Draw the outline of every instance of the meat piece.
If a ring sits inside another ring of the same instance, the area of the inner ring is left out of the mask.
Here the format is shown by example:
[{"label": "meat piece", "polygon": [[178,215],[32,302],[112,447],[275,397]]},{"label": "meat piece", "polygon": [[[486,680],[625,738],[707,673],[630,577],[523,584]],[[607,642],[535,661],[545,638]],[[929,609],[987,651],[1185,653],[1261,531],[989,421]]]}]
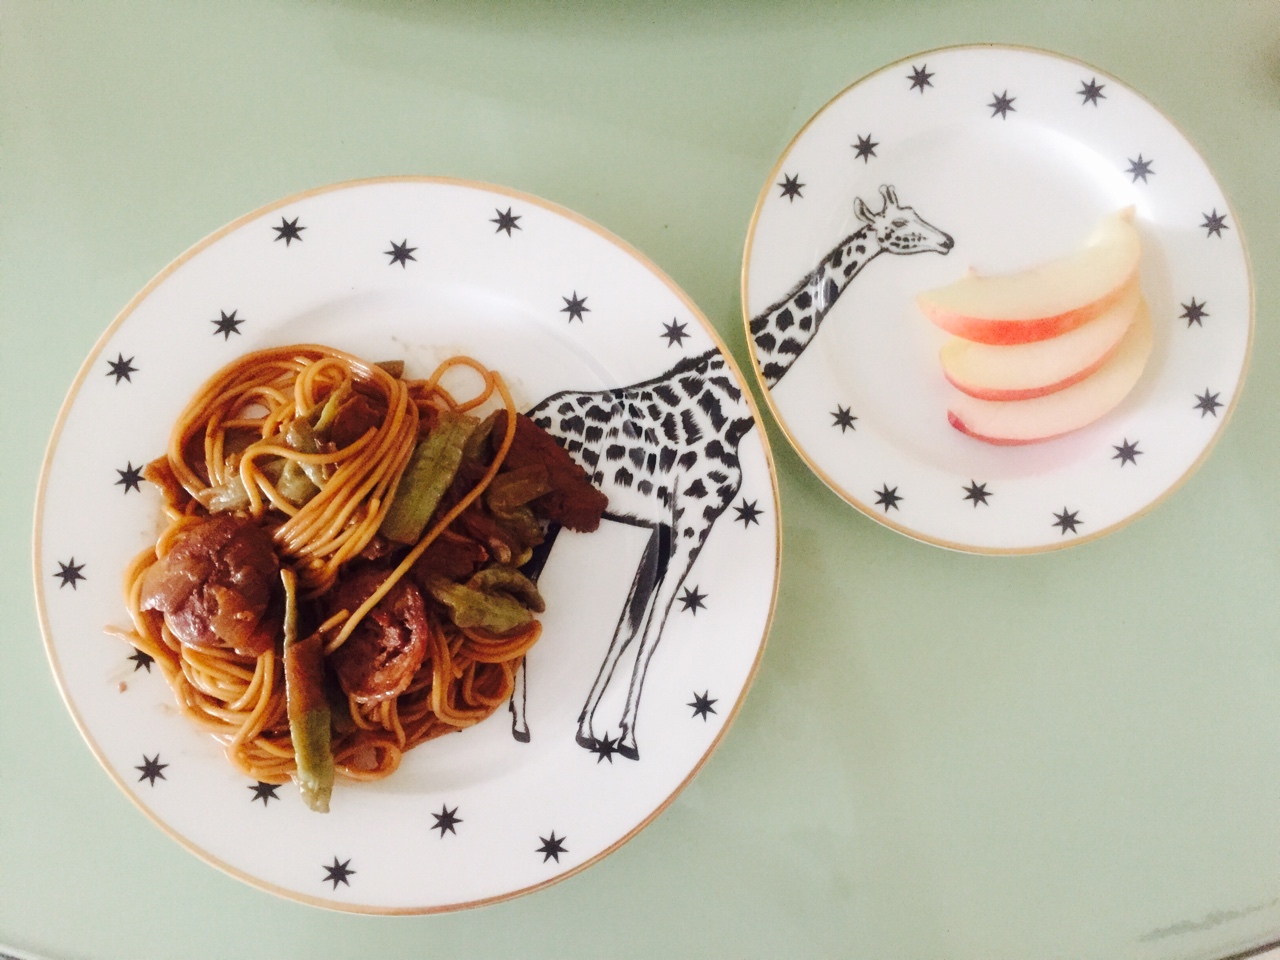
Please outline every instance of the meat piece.
[{"label": "meat piece", "polygon": [[328,439],[341,449],[355,442],[369,430],[377,428],[385,419],[387,412],[386,408],[379,398],[371,398],[362,392],[353,392],[352,398],[341,405],[328,428],[327,433]]},{"label": "meat piece", "polygon": [[[429,629],[424,602],[418,588],[410,582],[402,579],[363,619],[349,638],[331,656],[342,689],[360,703],[376,703],[395,697],[408,688],[425,657],[429,639]],[[389,573],[385,568],[365,567],[339,585],[331,602],[335,611],[343,608],[353,612],[374,593]]]},{"label": "meat piece", "polygon": [[276,624],[265,618],[279,571],[279,564],[270,535],[251,520],[230,516],[218,516],[180,533],[164,558],[148,569],[142,581],[141,608],[161,611],[169,628],[182,643],[198,647],[229,645],[241,654],[260,655],[273,645]]},{"label": "meat piece", "polygon": [[434,575],[451,581],[460,582],[469,579],[489,557],[489,552],[476,540],[447,530],[429,545],[412,569],[412,574],[419,584],[424,583],[426,578]]},{"label": "meat piece", "polygon": [[379,534],[375,533],[366,546],[359,554],[360,558],[367,561],[374,561],[383,559],[395,551],[398,546]]},{"label": "meat piece", "polygon": [[[560,524],[574,531],[591,532],[597,528],[608,502],[606,496],[592,484],[588,475],[557,442],[553,437],[524,415],[517,415],[516,428],[513,444],[503,465],[505,470],[515,470],[538,464],[546,469],[551,491],[531,501],[529,505],[539,517]],[[506,412],[499,411],[490,437],[496,446],[506,434]]]},{"label": "meat piece", "polygon": [[483,547],[490,556],[502,563],[509,563],[527,546],[532,546],[537,544],[524,544],[513,530],[509,529],[497,519],[474,503],[455,520],[455,526]]},{"label": "meat piece", "polygon": [[158,488],[169,506],[179,511],[183,510],[191,501],[191,496],[178,480],[166,456],[162,456],[147,464],[142,471],[142,477]]}]

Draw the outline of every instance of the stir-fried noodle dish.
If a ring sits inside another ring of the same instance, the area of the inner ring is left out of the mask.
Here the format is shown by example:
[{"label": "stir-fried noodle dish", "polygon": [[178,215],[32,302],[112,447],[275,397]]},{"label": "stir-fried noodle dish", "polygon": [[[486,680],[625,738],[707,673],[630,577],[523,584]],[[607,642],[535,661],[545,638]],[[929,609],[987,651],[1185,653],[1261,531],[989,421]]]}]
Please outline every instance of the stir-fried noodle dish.
[{"label": "stir-fried noodle dish", "polygon": [[[517,411],[502,377],[469,357],[452,357],[424,380],[407,379],[401,362],[371,363],[324,345],[297,345],[252,352],[224,367],[199,389],[172,427],[166,453],[148,465],[143,475],[164,494],[164,529],[125,571],[125,598],[134,629],[115,632],[159,663],[183,713],[224,742],[227,758],[250,778],[276,784],[293,778],[311,809],[327,811],[335,777],[368,781],[393,773],[408,748],[476,723],[509,700],[522,658],[539,637],[543,600],[533,579],[522,572],[554,524],[585,532],[597,528],[606,498],[551,436]],[[441,381],[466,384],[468,396],[457,398]]]}]

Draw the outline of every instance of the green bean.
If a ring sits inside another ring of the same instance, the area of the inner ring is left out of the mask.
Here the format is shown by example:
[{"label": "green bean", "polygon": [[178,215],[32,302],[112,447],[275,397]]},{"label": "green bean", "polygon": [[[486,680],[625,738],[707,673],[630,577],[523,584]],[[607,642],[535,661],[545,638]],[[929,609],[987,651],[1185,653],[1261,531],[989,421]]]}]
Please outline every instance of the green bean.
[{"label": "green bean", "polygon": [[461,462],[466,441],[476,426],[475,418],[462,414],[443,412],[426,438],[417,444],[400,479],[391,504],[380,527],[380,533],[391,541],[408,544],[418,541],[453,479]]},{"label": "green bean", "polygon": [[285,591],[284,642],[284,659],[287,713],[297,768],[295,776],[303,800],[312,811],[327,812],[335,776],[335,765],[331,747],[330,712],[324,689],[324,674],[322,638],[318,632],[302,640],[297,639],[297,613],[296,580],[292,570],[285,568],[280,572]]}]

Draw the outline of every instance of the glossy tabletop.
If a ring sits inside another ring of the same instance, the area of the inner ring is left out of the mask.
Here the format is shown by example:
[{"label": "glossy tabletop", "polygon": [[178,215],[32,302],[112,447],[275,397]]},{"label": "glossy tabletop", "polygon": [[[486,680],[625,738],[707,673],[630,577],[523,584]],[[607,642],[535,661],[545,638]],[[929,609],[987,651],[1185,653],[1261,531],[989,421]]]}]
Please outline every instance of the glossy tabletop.
[{"label": "glossy tabletop", "polygon": [[[1009,0],[763,3],[379,3],[354,0],[70,3],[15,0],[0,7],[0,312],[4,349],[0,533],[0,949],[60,960],[318,956],[1100,958],[1215,960],[1280,940],[1280,331],[1280,11],[1273,3],[1139,0],[1027,4]],[[783,504],[782,578],[772,633],[751,692],[716,753],[666,811],[613,855],[557,885],[508,902],[441,916],[381,918],[338,914],[280,899],[223,874],[175,844],[116,788],[79,736],[50,673],[33,602],[30,535],[41,459],[64,396],[94,342],[128,300],[175,256],[224,224],[277,198],[339,180],[395,174],[441,175],[501,184],[570,207],[639,248],[694,299],[748,369],[738,279],[752,208],[778,156],[811,114],[861,75],[922,50],[981,41],[1045,47],[1082,60],[1140,90],[1197,145],[1230,200],[1251,257],[1257,319],[1250,370],[1232,419],[1205,465],[1151,513],[1098,541],[1034,557],[974,557],[911,541],[853,510],[809,471],[766,412]]]}]

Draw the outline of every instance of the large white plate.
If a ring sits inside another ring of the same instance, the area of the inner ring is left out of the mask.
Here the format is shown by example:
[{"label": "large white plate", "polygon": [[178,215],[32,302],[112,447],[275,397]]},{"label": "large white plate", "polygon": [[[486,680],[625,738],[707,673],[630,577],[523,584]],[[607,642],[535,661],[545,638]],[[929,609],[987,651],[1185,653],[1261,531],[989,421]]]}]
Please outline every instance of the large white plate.
[{"label": "large white plate", "polygon": [[[1201,156],[1150,102],[1100,70],[1054,54],[1027,49],[975,46],[934,50],[888,65],[840,93],[806,124],[782,156],[761,193],[747,241],[742,278],[744,314],[754,365],[779,423],[814,471],[848,502],[878,521],[915,538],[966,551],[1015,553],[1058,548],[1104,535],[1153,506],[1196,467],[1221,432],[1238,396],[1251,342],[1253,314],[1251,277],[1237,219]],[[952,430],[945,415],[950,394],[936,355],[946,335],[926,321],[914,303],[918,292],[951,282],[973,267],[984,273],[1011,272],[1070,254],[1105,215],[1132,204],[1143,245],[1142,284],[1155,324],[1155,349],[1139,383],[1122,405],[1088,428],[1036,446],[994,447]],[[859,199],[872,211],[874,224],[841,261],[833,305],[814,323],[814,308],[790,310],[788,330],[777,330],[778,305],[865,224],[854,212]],[[912,241],[892,251],[882,243],[891,231]]]},{"label": "large white plate", "polygon": [[[69,393],[46,457],[36,514],[35,572],[41,621],[55,675],[83,734],[110,775],[146,813],[193,852],[242,879],[290,898],[337,909],[383,913],[436,911],[504,898],[569,875],[618,846],[658,813],[704,762],[740,704],[760,657],[778,581],[779,515],[773,464],[751,398],[723,344],[693,303],[651,263],[598,227],[545,201],[498,188],[438,179],[398,178],[340,185],[289,198],[236,221],[174,261],[131,302],[96,345]],[[527,660],[527,743],[516,739],[506,709],[475,727],[413,749],[395,775],[374,784],[338,784],[328,816],[308,812],[290,785],[270,790],[235,773],[216,742],[179,716],[164,678],[103,627],[128,624],[120,593],[123,567],[158,531],[160,501],[134,471],[163,450],[171,422],[198,384],[233,357],[253,349],[295,342],[323,342],[371,359],[405,359],[411,374],[425,375],[444,357],[463,351],[504,373],[522,410],[557,392],[627,388],[627,414],[644,428],[640,445],[660,454],[656,480],[673,488],[681,516],[648,647],[631,642],[611,674],[602,668],[651,528],[672,515],[655,496],[619,486],[612,464],[601,482],[625,522],[604,522],[594,535],[561,534],[543,571],[544,635]],[[579,745],[579,717],[597,676],[608,681],[586,742]],[[684,420],[683,409],[705,397],[707,381],[724,376],[716,395],[739,398]],[[632,693],[633,724],[621,726],[637,661],[649,667]],[[700,538],[709,534],[691,566],[680,563],[680,544]],[[669,439],[661,424],[669,411],[680,428]]]}]

